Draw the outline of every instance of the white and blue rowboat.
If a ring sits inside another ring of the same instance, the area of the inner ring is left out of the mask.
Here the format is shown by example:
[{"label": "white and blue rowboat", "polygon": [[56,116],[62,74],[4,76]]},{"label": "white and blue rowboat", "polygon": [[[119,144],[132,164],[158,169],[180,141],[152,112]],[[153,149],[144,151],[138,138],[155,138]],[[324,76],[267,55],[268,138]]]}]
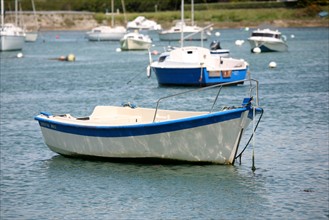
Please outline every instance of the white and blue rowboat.
[{"label": "white and blue rowboat", "polygon": [[251,47],[251,52],[255,52],[256,50],[254,49],[259,48],[260,52],[283,52],[288,50],[288,45],[287,45],[285,40],[281,33],[277,30],[275,31],[268,29],[258,29],[253,31],[251,35],[248,39],[249,42]]},{"label": "white and blue rowboat", "polygon": [[[39,122],[45,143],[52,151],[65,156],[73,157],[102,158],[118,160],[161,160],[170,160],[189,162],[202,162],[222,164],[234,164],[240,141],[244,131],[257,113],[263,112],[257,105],[258,98],[253,101],[251,97],[245,98],[241,106],[222,109],[218,111],[213,111],[213,106],[210,111],[183,111],[158,109],[159,101],[172,96],[168,96],[158,100],[156,108],[140,108],[129,105],[121,107],[109,106],[97,106],[89,117],[75,118],[69,114],[57,115],[42,113],[34,118]],[[211,87],[202,87],[206,89]],[[217,100],[217,94],[214,105]]]},{"label": "white and blue rowboat", "polygon": [[152,70],[155,74],[159,85],[171,85],[194,86],[207,86],[220,83],[237,82],[241,83],[246,77],[248,69],[248,63],[241,59],[235,59],[230,57],[226,57],[229,51],[225,51],[224,55],[220,53],[217,53],[206,48],[200,47],[181,47],[163,53],[159,56],[158,61],[152,62],[150,65],[150,71],[147,76],[150,76]]}]

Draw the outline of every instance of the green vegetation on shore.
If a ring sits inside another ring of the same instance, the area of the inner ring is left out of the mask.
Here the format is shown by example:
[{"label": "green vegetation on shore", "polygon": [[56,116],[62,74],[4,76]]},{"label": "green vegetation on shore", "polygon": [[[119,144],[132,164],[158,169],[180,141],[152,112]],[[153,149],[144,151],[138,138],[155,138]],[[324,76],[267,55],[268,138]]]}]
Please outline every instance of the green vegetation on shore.
[{"label": "green vegetation on shore", "polygon": [[[269,8],[261,9],[234,9],[212,10],[202,10],[194,12],[194,20],[200,25],[211,23],[213,23],[221,26],[234,27],[242,25],[253,26],[263,23],[271,23],[274,21],[294,21],[295,25],[299,26],[298,23],[302,23],[306,21],[317,21],[324,24],[324,26],[328,26],[329,18],[321,18],[315,13],[306,8],[298,8],[292,9],[282,8],[278,8],[274,10]],[[180,11],[166,11],[164,12],[159,12],[129,13],[126,14],[128,21],[132,20],[141,14],[149,19],[154,20],[166,27],[171,26],[173,21],[180,19]],[[103,13],[96,13],[94,17],[97,21],[99,23],[106,20],[110,24],[111,16],[108,16]],[[117,24],[124,24],[124,14],[120,14],[115,17]],[[185,19],[191,19],[191,11],[185,11]],[[320,7],[320,10],[325,10],[325,7]],[[288,23],[287,26],[291,26]]]},{"label": "green vegetation on shore", "polygon": [[[276,26],[292,27],[313,26],[329,26],[329,16],[322,18],[317,14],[321,11],[328,11],[329,0],[301,0],[290,2],[265,1],[227,0],[229,2],[218,2],[218,0],[194,0],[194,19],[198,25],[203,26],[212,23],[218,28],[232,28],[248,26],[254,27],[264,23],[272,24]],[[42,11],[43,15],[50,11],[55,11],[62,14],[71,13],[69,11],[80,12],[81,16],[65,16],[65,20],[63,24],[63,28],[84,28],[76,25],[76,19],[85,20],[93,16],[93,22],[97,21],[98,24],[111,24],[111,15],[105,13],[111,11],[110,0],[34,0],[38,12]],[[173,22],[180,19],[180,0],[124,0],[126,9],[126,14],[122,14],[122,0],[115,0],[115,21],[117,25],[125,25],[125,21],[130,21],[141,15],[149,19],[154,20],[159,23],[165,28],[172,26]],[[185,20],[191,19],[191,0],[185,0]],[[20,6],[23,11],[31,11],[31,0],[20,0]],[[6,0],[5,8],[9,11],[14,8],[14,0]],[[83,12],[93,12],[93,14],[83,17]],[[39,17],[40,22],[45,19],[41,14]],[[55,28],[50,24],[45,24],[49,28]]]}]

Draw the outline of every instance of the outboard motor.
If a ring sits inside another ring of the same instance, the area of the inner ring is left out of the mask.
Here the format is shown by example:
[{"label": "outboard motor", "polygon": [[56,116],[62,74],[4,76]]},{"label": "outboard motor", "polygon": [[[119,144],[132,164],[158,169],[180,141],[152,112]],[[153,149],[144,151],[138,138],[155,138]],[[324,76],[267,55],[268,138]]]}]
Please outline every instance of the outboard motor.
[{"label": "outboard motor", "polygon": [[221,49],[220,42],[219,42],[215,40],[213,41],[212,41],[210,45],[210,49],[213,50]]}]

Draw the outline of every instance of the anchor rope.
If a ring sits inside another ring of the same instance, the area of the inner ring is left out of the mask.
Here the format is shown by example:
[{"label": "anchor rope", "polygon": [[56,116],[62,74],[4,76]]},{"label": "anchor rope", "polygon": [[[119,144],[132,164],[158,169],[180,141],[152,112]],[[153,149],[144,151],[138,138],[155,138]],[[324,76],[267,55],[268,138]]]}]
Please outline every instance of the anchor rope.
[{"label": "anchor rope", "polygon": [[239,155],[236,156],[235,159],[240,158],[240,164],[241,162],[241,158],[243,153],[249,145],[251,140],[252,140],[253,137],[255,132],[256,132],[258,126],[261,119],[263,115],[264,110],[261,108],[260,107],[261,111],[261,112],[257,123],[255,127],[254,126],[254,130],[249,139],[247,143],[243,149],[239,154]]}]

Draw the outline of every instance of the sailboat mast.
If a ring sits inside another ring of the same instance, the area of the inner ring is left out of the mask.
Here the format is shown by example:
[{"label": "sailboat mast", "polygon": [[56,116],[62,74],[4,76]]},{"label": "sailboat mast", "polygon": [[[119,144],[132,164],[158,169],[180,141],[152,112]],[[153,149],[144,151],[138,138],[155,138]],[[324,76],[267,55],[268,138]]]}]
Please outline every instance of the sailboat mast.
[{"label": "sailboat mast", "polygon": [[181,40],[180,38],[181,43],[181,47],[185,46],[184,45],[183,40],[184,42],[183,26],[184,28],[184,0],[181,0]]},{"label": "sailboat mast", "polygon": [[112,16],[111,24],[112,29],[114,26],[114,0],[111,0],[111,18]]},{"label": "sailboat mast", "polygon": [[18,26],[18,0],[15,0],[15,25]]},{"label": "sailboat mast", "polygon": [[32,8],[34,17],[34,21],[37,26],[37,31],[39,28],[39,27],[37,19],[36,11],[35,7],[34,0],[31,0]]},{"label": "sailboat mast", "polygon": [[4,0],[1,0],[1,27],[5,26],[4,25]]},{"label": "sailboat mast", "polygon": [[126,13],[125,4],[124,0],[121,0],[122,5],[123,9],[124,17],[125,24],[127,24],[127,20]]},{"label": "sailboat mast", "polygon": [[194,0],[192,0],[191,3],[191,25],[194,26]]}]

